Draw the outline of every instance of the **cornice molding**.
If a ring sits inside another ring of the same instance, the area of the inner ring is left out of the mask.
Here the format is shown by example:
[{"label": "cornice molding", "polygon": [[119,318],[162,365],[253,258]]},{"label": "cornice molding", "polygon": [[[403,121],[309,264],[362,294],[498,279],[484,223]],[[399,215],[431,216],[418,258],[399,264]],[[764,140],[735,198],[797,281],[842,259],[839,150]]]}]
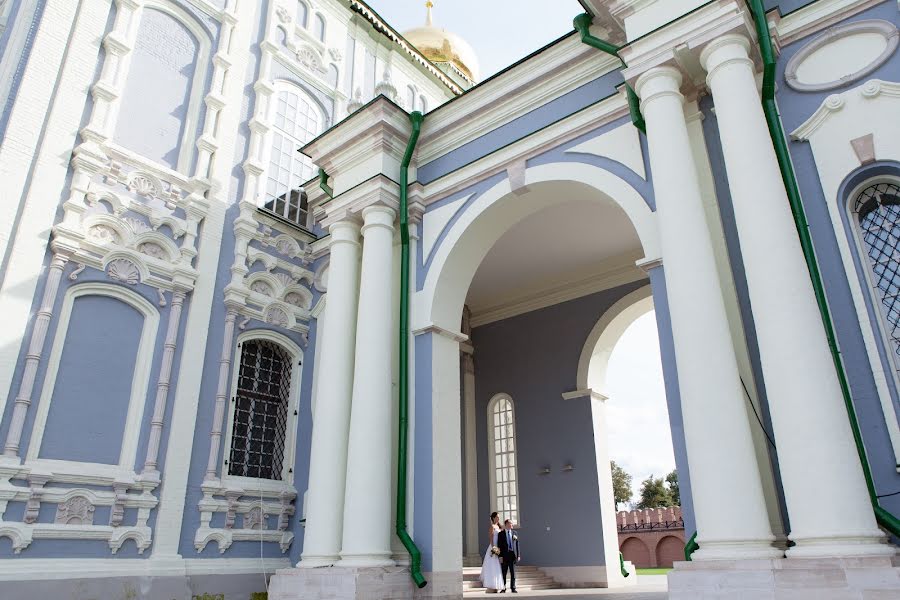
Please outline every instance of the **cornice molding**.
[{"label": "cornice molding", "polygon": [[900,97],[900,83],[890,82],[877,79],[872,79],[857,87],[838,94],[828,96],[810,118],[802,124],[791,133],[791,138],[798,141],[807,141],[836,113],[842,110],[847,103],[855,95],[864,100],[873,100],[881,96],[895,98]]},{"label": "cornice molding", "polygon": [[399,207],[399,184],[384,175],[377,175],[334,198],[329,202],[319,207],[319,214],[316,215],[322,226],[327,229],[332,224],[339,221],[350,220],[361,222],[361,215],[363,210],[371,206],[381,205],[389,207],[397,211]]},{"label": "cornice molding", "polygon": [[769,14],[770,26],[779,46],[782,47],[827,28],[865,10],[883,2],[883,0],[819,0],[782,17],[775,12]]},{"label": "cornice molding", "polygon": [[620,60],[584,45],[574,33],[482,85],[469,91],[463,96],[432,111],[424,122],[422,135],[416,155],[418,164],[426,164],[446,154],[468,142],[510,122],[555,99],[619,67]]}]

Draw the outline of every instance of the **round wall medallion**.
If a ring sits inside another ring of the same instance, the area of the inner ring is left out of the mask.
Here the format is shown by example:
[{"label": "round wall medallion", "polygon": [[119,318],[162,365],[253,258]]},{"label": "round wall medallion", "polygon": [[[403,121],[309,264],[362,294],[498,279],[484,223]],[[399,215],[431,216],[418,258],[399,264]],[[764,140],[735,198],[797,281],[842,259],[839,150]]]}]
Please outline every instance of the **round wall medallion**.
[{"label": "round wall medallion", "polygon": [[893,23],[883,20],[862,20],[830,28],[809,42],[794,55],[786,65],[785,78],[789,87],[802,92],[814,92],[835,89],[857,80],[869,74],[886,62],[897,49],[900,33]]}]

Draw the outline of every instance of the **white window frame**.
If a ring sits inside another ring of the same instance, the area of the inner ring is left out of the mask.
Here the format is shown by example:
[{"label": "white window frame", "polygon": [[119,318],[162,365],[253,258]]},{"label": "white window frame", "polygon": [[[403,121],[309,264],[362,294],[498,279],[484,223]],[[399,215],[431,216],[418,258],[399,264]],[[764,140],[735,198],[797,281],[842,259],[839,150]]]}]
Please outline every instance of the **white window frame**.
[{"label": "white window frame", "polygon": [[[862,238],[862,230],[858,221],[855,205],[858,197],[862,191],[869,187],[883,183],[900,186],[900,177],[888,175],[883,175],[870,178],[859,185],[854,187],[845,200],[845,207],[859,261],[862,265],[865,281],[865,292],[879,316],[871,326],[880,339],[883,350],[888,356],[893,369],[892,373],[895,389],[900,394],[900,358],[894,350],[894,344],[888,332],[888,323],[883,304],[880,298],[880,293],[874,280],[872,267],[865,244]],[[878,369],[881,370],[881,355],[877,348],[869,348],[870,360],[878,363]],[[863,305],[860,324],[873,321]],[[887,400],[891,401],[890,393]],[[847,272],[853,273],[855,269]]]},{"label": "white window frame", "polygon": [[[297,6],[295,11],[295,15],[298,25],[304,29],[308,27],[311,10],[309,4],[303,0],[297,0]],[[302,23],[299,17],[299,7],[301,5],[305,8],[304,17]]]},{"label": "white window frame", "polygon": [[502,519],[512,518],[511,516],[503,513],[503,508],[499,506],[499,501],[496,488],[497,484],[496,467],[496,450],[495,445],[497,441],[494,436],[494,409],[496,405],[506,400],[509,404],[512,417],[510,425],[512,432],[508,439],[512,439],[513,445],[512,455],[514,460],[514,466],[505,468],[513,470],[516,487],[515,499],[516,503],[516,518],[512,520],[515,525],[520,525],[522,520],[521,490],[518,472],[518,443],[516,430],[515,407],[512,397],[505,393],[500,393],[493,396],[487,404],[488,467],[490,486],[491,512],[496,511],[500,512]]},{"label": "white window frame", "polygon": [[[284,80],[275,80],[273,84],[275,89],[268,110],[267,121],[269,130],[265,137],[265,150],[264,163],[266,167],[262,174],[258,192],[257,207],[264,208],[266,199],[273,142],[276,134],[284,136],[286,132],[275,126],[278,97],[283,91],[292,92],[306,98],[318,117],[319,131],[314,135],[319,135],[325,130],[326,122],[326,115],[319,104],[311,94],[300,86],[292,82]],[[307,208],[306,222],[298,225],[306,228],[310,227],[312,216],[311,211]],[[293,134],[289,134],[290,139],[295,139]],[[313,165],[313,176],[315,176],[315,165]],[[272,214],[279,214],[273,210]],[[286,220],[288,218],[278,215]]]},{"label": "white window frame", "polygon": [[[159,312],[152,303],[136,292],[118,285],[99,282],[89,282],[70,287],[64,296],[44,381],[26,456],[27,464],[35,466],[43,465],[60,474],[81,475],[85,474],[109,477],[134,477],[139,439],[143,426],[142,421],[150,383],[150,379],[160,320]],[[47,424],[65,342],[67,337],[75,300],[88,296],[100,296],[118,300],[137,310],[144,318],[132,379],[131,390],[122,439],[118,465],[39,458],[40,450]]]},{"label": "white window frame", "polygon": [[[189,174],[193,161],[200,117],[205,97],[203,92],[209,69],[211,48],[210,34],[186,11],[174,4],[157,0],[145,0],[137,19],[136,28],[137,35],[146,10],[155,10],[167,14],[186,28],[194,37],[198,45],[198,49],[194,67],[194,72],[189,89],[190,98],[185,116],[184,130],[179,145],[179,152],[175,170],[182,174]],[[146,157],[137,155],[165,169],[169,167]],[[115,140],[114,132],[110,140],[116,148],[122,148]],[[117,107],[115,118],[116,126],[112,129],[115,132],[120,115]],[[123,86],[127,83],[127,79],[130,74],[130,68],[123,81]],[[129,149],[123,148],[126,153],[134,153]]]},{"label": "white window frame", "polygon": [[[227,423],[220,466],[223,484],[229,488],[239,488],[247,490],[263,490],[275,492],[294,489],[294,478],[296,474],[295,461],[300,411],[299,403],[302,380],[302,370],[303,352],[300,347],[287,337],[271,330],[260,329],[248,331],[239,335],[232,350],[233,363],[230,392],[228,399]],[[284,459],[282,465],[282,479],[276,480],[230,475],[226,461],[230,458],[234,422],[235,404],[232,400],[237,390],[242,344],[254,340],[263,340],[276,343],[291,355],[292,367],[285,440]]]},{"label": "white window frame", "polygon": [[[325,44],[328,32],[328,20],[322,12],[315,11],[311,20],[309,29],[312,36],[315,40],[321,44]],[[321,21],[322,28],[320,36],[316,31],[316,26],[319,22],[320,19]]]}]

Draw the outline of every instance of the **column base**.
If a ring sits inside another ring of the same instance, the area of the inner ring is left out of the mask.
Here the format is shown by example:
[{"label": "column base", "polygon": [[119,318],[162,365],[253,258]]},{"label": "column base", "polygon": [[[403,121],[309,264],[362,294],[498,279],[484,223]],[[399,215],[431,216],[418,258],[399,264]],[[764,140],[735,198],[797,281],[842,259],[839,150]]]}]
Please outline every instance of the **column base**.
[{"label": "column base", "polygon": [[784,551],[774,546],[773,539],[757,540],[742,540],[738,541],[728,540],[697,540],[701,543],[700,548],[694,552],[693,557],[695,561],[738,560],[758,560],[777,559],[784,557]]},{"label": "column base", "polygon": [[331,567],[316,569],[306,569],[298,568],[277,570],[270,580],[268,595],[269,600],[374,600],[378,599],[405,600],[462,600],[462,573],[424,573],[429,585],[418,590],[410,577],[409,569],[402,567],[381,567],[365,568]]},{"label": "column base", "polygon": [[342,552],[340,560],[336,566],[341,567],[358,568],[392,567],[396,565],[390,552],[354,554]]},{"label": "column base", "polygon": [[900,569],[895,568],[890,557],[861,557],[863,558],[823,559],[728,560],[677,562],[668,576],[669,600],[732,600],[736,598],[743,600],[851,600],[900,597]]},{"label": "column base", "polygon": [[879,530],[854,536],[839,536],[817,537],[790,536],[796,545],[787,550],[786,554],[788,558],[809,558],[885,556],[892,557],[896,552],[896,548],[885,543],[885,535]]},{"label": "column base", "polygon": [[302,554],[300,562],[295,566],[298,568],[314,568],[331,567],[337,565],[340,561],[340,557],[337,555],[306,555]]}]

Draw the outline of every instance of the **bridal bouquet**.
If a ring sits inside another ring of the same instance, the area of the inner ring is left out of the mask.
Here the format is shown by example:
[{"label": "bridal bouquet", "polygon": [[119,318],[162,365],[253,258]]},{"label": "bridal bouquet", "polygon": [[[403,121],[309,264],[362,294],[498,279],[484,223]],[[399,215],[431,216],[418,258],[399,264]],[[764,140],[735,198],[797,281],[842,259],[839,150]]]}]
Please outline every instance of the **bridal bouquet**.
[{"label": "bridal bouquet", "polygon": [[499,556],[501,554],[500,549],[496,546],[492,546],[490,551],[492,555],[497,556]]}]

